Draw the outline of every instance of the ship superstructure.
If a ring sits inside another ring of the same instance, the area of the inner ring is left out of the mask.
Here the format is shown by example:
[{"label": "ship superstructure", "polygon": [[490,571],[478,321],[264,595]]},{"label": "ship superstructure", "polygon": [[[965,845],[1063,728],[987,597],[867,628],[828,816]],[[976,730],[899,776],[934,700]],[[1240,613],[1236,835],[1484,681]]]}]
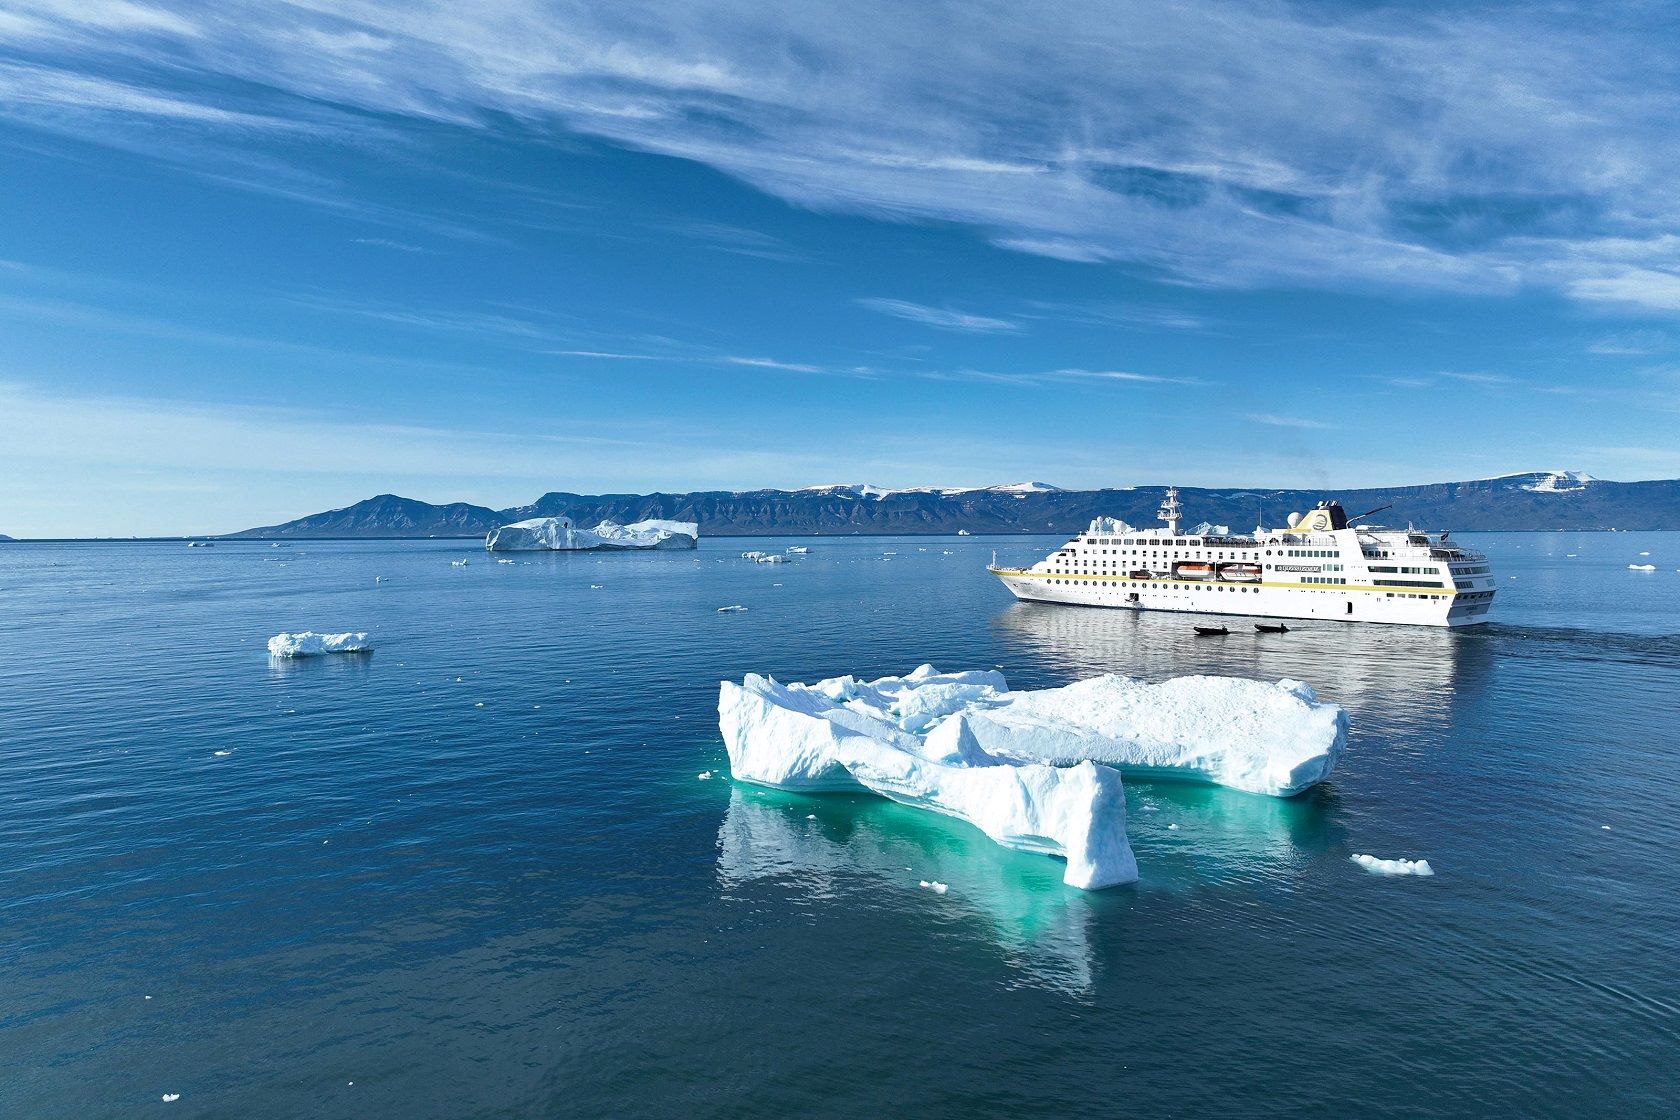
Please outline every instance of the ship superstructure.
[{"label": "ship superstructure", "polygon": [[1450,534],[1350,523],[1338,502],[1321,501],[1315,509],[1291,516],[1286,527],[1233,535],[1226,527],[1203,524],[1185,531],[1176,488],[1167,488],[1158,515],[1165,527],[1143,530],[1110,518],[1098,518],[1082,533],[1030,568],[989,567],[1017,598],[1039,602],[1209,614],[1446,626],[1476,625],[1485,622],[1497,589],[1486,555],[1449,540]]}]

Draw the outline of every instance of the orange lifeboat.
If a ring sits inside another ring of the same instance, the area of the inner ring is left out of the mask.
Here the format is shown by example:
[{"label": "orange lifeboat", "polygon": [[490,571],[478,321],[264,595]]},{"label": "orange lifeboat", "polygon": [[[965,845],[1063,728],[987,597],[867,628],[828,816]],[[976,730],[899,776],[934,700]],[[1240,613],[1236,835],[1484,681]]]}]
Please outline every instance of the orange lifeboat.
[{"label": "orange lifeboat", "polygon": [[1212,580],[1215,576],[1215,566],[1211,563],[1196,561],[1187,561],[1174,564],[1174,578],[1190,580]]}]

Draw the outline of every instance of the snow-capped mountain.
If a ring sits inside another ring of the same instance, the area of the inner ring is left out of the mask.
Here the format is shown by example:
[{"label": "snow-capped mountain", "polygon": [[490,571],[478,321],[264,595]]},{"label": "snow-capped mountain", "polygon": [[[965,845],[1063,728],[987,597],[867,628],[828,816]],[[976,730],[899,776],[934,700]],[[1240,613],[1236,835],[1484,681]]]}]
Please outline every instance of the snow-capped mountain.
[{"label": "snow-capped mountain", "polygon": [[[701,535],[813,534],[1067,534],[1078,530],[1097,517],[1116,517],[1135,525],[1153,525],[1164,486],[1146,485],[1068,491],[1037,481],[972,488],[889,488],[855,483],[797,489],[595,496],[561,492],[547,494],[530,505],[501,511],[459,503],[444,507],[386,495],[341,509],[235,535],[263,537],[385,537],[474,536],[508,522],[567,514],[581,522],[667,520],[699,522]],[[1339,500],[1353,517],[1371,511],[1376,522],[1462,531],[1622,528],[1680,530],[1680,479],[1624,483],[1596,479],[1580,471],[1525,472],[1492,479],[1355,490],[1179,487],[1188,523],[1207,522],[1245,528],[1261,523],[1272,525],[1326,497]]]}]

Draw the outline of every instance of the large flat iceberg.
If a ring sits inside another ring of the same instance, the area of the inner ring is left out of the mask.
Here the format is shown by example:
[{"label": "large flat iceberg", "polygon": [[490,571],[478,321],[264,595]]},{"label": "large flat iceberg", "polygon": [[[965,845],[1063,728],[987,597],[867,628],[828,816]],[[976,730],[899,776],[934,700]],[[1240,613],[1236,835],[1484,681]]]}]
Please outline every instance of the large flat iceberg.
[{"label": "large flat iceberg", "polygon": [[1154,684],[1120,675],[1104,675],[1054,689],[1000,693],[977,702],[964,716],[970,730],[983,750],[1005,760],[1065,764],[1080,760],[1104,761],[1129,776],[1203,781],[1258,794],[1290,797],[1326,779],[1345,750],[1349,720],[1341,706],[1319,701],[1310,685],[1289,679],[1272,682],[1212,676],[1185,676]]},{"label": "large flat iceberg", "polygon": [[540,550],[562,551],[595,550],[695,549],[699,535],[697,523],[662,520],[645,520],[623,526],[608,519],[589,529],[578,528],[570,517],[558,516],[531,519],[496,528],[486,537],[486,548],[491,551]]},{"label": "large flat iceberg", "polygon": [[[1268,795],[1291,796],[1327,778],[1345,749],[1349,721],[1341,706],[1319,701],[1310,685],[1289,679],[1272,682],[1214,676],[1185,676],[1157,684],[1119,675],[1104,675],[1052,689],[1012,691],[1001,673],[993,671],[941,674],[926,664],[908,675],[861,682],[850,676],[785,687],[786,694],[839,709],[857,732],[887,738],[908,735],[923,753],[957,741],[993,761],[1068,765],[1081,761],[1104,762],[1130,776],[1195,780]],[[960,715],[961,731],[947,724]]]},{"label": "large flat iceberg", "polygon": [[[1010,765],[990,756],[976,743],[960,711],[919,734],[925,711],[1004,688],[1002,676],[991,672],[939,674],[926,665],[908,678],[886,678],[863,685],[848,677],[812,685],[782,685],[769,678],[749,674],[741,684],[721,682],[719,702],[720,727],[727,746],[733,775],[740,780],[787,790],[813,792],[867,790],[903,804],[927,809],[970,822],[1004,847],[1066,858],[1065,883],[1090,890],[1135,881],[1138,869],[1127,839],[1123,787],[1118,771],[1086,762],[1064,767],[1035,763]],[[905,701],[899,716],[892,712],[896,698]]]},{"label": "large flat iceberg", "polygon": [[373,648],[366,632],[356,632],[336,634],[319,634],[309,631],[297,633],[281,633],[271,637],[266,645],[271,656],[292,658],[321,655],[332,653],[356,653],[371,652]]}]

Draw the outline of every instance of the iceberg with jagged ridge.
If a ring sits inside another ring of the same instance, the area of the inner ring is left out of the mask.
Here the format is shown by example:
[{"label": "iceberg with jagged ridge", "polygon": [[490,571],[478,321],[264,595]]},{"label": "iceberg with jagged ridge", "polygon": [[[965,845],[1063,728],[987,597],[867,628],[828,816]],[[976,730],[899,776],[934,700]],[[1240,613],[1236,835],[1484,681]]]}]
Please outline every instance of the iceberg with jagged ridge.
[{"label": "iceberg with jagged ridge", "polygon": [[909,678],[884,678],[864,686],[876,700],[900,691],[908,703],[908,723],[892,715],[888,706],[856,701],[857,682],[848,677],[812,685],[787,685],[750,673],[741,684],[721,682],[719,702],[720,725],[736,779],[795,792],[870,791],[891,800],[968,821],[1004,847],[1065,858],[1064,882],[1079,888],[1098,889],[1137,880],[1136,861],[1127,839],[1124,791],[1118,771],[1086,762],[1064,768],[1041,763],[1007,764],[989,756],[974,740],[961,714],[945,719],[922,735],[906,728],[921,722],[912,711],[918,699],[949,703],[996,688],[1002,676],[991,672],[940,674],[925,665]]},{"label": "iceberg with jagged ridge", "polygon": [[697,523],[653,519],[622,525],[609,520],[601,522],[589,530],[580,528],[566,515],[529,519],[493,529],[486,537],[486,548],[491,551],[547,551],[695,549],[699,536]]}]

